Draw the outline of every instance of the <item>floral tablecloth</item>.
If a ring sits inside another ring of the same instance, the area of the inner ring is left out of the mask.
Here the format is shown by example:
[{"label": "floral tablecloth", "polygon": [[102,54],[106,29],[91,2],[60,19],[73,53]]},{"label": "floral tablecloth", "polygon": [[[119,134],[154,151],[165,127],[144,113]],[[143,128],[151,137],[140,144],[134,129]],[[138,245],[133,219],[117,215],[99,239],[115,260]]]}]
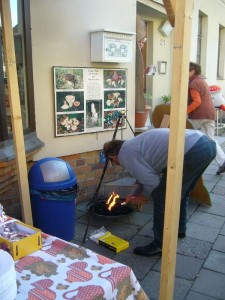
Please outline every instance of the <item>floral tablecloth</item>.
[{"label": "floral tablecloth", "polygon": [[137,280],[131,268],[96,253],[90,250],[74,244],[65,241],[49,235],[43,234],[43,248],[31,254],[16,261],[15,266],[17,274],[17,279],[18,291],[16,300],[23,300],[27,299],[32,300],[52,300],[56,299],[91,300],[116,299],[124,300],[137,299],[146,300],[148,298]]}]

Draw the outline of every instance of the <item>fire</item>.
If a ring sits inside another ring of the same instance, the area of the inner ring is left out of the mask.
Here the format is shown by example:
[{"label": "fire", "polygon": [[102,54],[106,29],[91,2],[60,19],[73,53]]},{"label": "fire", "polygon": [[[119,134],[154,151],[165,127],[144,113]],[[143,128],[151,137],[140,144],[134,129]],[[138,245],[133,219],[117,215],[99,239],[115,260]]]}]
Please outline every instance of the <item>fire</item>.
[{"label": "fire", "polygon": [[106,203],[108,206],[108,210],[111,211],[111,210],[115,205],[118,199],[119,199],[119,195],[114,193],[114,191],[110,196],[106,202]]}]

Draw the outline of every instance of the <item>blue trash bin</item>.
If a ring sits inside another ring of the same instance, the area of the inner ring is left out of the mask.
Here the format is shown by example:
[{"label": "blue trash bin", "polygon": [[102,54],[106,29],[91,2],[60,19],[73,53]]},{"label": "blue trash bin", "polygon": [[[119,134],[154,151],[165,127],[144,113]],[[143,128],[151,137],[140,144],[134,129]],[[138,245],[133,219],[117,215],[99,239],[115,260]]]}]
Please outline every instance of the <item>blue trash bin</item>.
[{"label": "blue trash bin", "polygon": [[38,161],[32,166],[28,174],[33,222],[34,226],[46,233],[68,241],[72,240],[75,234],[75,207],[77,191],[77,182],[75,174],[69,164],[63,160],[58,158],[46,158]]}]

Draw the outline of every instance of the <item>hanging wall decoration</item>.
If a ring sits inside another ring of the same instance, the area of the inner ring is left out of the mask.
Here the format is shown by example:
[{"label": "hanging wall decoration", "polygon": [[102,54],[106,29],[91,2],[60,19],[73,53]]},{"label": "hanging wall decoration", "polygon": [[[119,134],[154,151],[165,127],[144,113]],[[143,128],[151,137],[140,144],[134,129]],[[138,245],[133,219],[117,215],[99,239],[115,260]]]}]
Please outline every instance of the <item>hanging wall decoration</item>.
[{"label": "hanging wall decoration", "polygon": [[[127,69],[111,69],[89,68],[55,67],[53,69],[55,101],[55,136],[64,136],[95,132],[109,130],[114,130],[118,119],[121,114],[126,114],[127,100]],[[121,118],[122,122],[121,126],[125,129],[126,125],[125,118]]]}]

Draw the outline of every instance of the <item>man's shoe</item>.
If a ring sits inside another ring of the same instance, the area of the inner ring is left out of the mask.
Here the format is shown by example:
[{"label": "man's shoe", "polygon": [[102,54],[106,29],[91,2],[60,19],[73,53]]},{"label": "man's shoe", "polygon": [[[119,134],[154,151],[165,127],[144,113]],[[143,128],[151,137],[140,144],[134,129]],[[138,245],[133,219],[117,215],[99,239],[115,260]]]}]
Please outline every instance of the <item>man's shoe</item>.
[{"label": "man's shoe", "polygon": [[186,233],[178,233],[178,238],[183,239],[186,237]]},{"label": "man's shoe", "polygon": [[222,166],[220,166],[216,174],[218,175],[224,172],[225,172],[225,161]]},{"label": "man's shoe", "polygon": [[145,256],[161,255],[162,253],[162,249],[157,246],[153,241],[152,243],[146,246],[141,247],[137,247],[134,249],[134,253],[138,255]]}]

